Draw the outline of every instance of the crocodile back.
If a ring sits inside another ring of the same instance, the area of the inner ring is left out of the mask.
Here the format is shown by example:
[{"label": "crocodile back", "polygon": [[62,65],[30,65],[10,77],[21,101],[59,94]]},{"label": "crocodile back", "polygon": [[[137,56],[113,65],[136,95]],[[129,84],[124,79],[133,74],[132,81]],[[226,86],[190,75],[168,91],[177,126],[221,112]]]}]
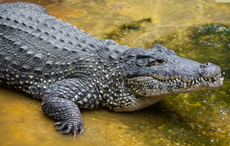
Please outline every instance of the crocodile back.
[{"label": "crocodile back", "polygon": [[[25,89],[25,81],[29,82],[27,84],[34,85],[35,82],[43,85],[48,83],[52,83],[58,80],[71,76],[72,74],[77,75],[76,72],[81,69],[81,57],[89,59],[93,57],[91,56],[97,55],[97,50],[100,50],[103,44],[101,40],[69,24],[49,15],[42,10],[46,9],[34,4],[21,3],[7,4],[0,5],[0,70],[1,68],[0,76],[2,76],[2,84],[6,84],[15,88],[21,83],[23,85],[22,89]],[[27,7],[31,6],[31,10]],[[77,63],[78,67],[75,67]],[[88,64],[90,64],[89,60]]]},{"label": "crocodile back", "polygon": [[36,11],[40,13],[48,14],[47,10],[41,6],[40,6],[36,4],[21,2],[15,2],[17,3],[13,3],[1,4],[0,6],[0,10],[4,11],[2,10],[7,9],[13,9],[18,8],[30,11]]}]

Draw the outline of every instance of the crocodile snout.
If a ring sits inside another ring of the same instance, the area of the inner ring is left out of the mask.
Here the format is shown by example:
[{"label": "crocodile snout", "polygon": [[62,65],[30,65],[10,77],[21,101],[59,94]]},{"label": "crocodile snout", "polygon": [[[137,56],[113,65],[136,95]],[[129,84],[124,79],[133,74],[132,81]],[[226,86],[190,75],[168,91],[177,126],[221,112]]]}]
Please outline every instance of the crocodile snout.
[{"label": "crocodile snout", "polygon": [[221,71],[220,67],[216,65],[209,62],[208,62],[204,64],[201,64],[199,68],[198,67],[198,72],[202,77],[209,78],[214,76],[218,76],[221,72]]}]

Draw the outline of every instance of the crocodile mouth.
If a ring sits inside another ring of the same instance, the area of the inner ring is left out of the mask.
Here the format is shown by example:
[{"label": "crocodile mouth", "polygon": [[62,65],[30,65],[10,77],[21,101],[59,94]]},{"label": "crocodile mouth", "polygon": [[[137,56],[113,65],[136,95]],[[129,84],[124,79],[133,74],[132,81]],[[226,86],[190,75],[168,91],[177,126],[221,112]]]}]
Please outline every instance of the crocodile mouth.
[{"label": "crocodile mouth", "polygon": [[159,82],[159,83],[168,85],[169,86],[167,87],[172,86],[172,88],[183,88],[184,90],[194,88],[198,88],[200,87],[205,89],[206,88],[210,89],[213,88],[217,88],[223,85],[223,83],[224,77],[221,77],[221,72],[219,75],[207,78],[205,77],[199,76],[201,77],[196,77],[191,80],[183,80],[179,78],[169,79],[160,79],[155,77],[151,75],[137,76],[132,77],[127,79],[127,84],[136,85],[139,83],[143,85],[144,82],[155,82],[155,83]]}]

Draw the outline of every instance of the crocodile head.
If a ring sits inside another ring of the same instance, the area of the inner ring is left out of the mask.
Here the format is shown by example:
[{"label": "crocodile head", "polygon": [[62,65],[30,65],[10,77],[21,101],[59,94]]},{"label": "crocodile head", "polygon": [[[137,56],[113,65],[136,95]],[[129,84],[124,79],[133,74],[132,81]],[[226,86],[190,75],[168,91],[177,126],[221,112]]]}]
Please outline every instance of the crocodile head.
[{"label": "crocodile head", "polygon": [[197,91],[203,89],[211,89],[220,87],[223,83],[224,78],[221,78],[221,70],[218,66],[208,62],[209,63],[202,64],[188,59],[182,58],[176,55],[174,51],[168,49],[160,45],[156,45],[151,49],[146,50],[142,49],[136,50],[136,53],[131,55],[136,57],[133,57],[133,62],[129,69],[124,73],[125,81],[129,87],[136,95],[143,96],[163,96],[172,93],[190,92]]}]

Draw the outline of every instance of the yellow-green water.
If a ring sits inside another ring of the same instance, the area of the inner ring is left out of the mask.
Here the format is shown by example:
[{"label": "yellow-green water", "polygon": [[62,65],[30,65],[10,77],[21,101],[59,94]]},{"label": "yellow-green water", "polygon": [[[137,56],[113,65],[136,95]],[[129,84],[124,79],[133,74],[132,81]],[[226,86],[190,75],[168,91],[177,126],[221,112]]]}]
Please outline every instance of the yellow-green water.
[{"label": "yellow-green water", "polygon": [[[209,61],[218,65],[222,68],[222,72],[225,79],[223,87],[216,90],[205,90],[194,93],[186,94],[172,94],[160,102],[148,108],[132,113],[115,113],[107,109],[87,110],[81,110],[85,129],[84,133],[75,138],[71,135],[64,136],[55,131],[54,122],[42,112],[40,107],[41,101],[26,96],[8,89],[0,87],[0,142],[2,146],[52,145],[79,145],[83,146],[94,145],[113,145],[132,145],[137,146],[154,145],[185,145],[183,146],[218,145],[224,146],[230,145],[230,110],[230,45],[230,4],[226,3],[217,3],[213,0],[115,0],[43,0],[39,1],[35,0],[21,0],[24,2],[30,2],[42,5],[47,9],[50,14],[74,25],[100,38],[114,39],[117,43],[133,46],[149,48],[153,47],[157,43],[162,44],[168,48],[175,50],[178,55],[204,63]],[[18,0],[1,0],[0,3],[20,1]]]}]

